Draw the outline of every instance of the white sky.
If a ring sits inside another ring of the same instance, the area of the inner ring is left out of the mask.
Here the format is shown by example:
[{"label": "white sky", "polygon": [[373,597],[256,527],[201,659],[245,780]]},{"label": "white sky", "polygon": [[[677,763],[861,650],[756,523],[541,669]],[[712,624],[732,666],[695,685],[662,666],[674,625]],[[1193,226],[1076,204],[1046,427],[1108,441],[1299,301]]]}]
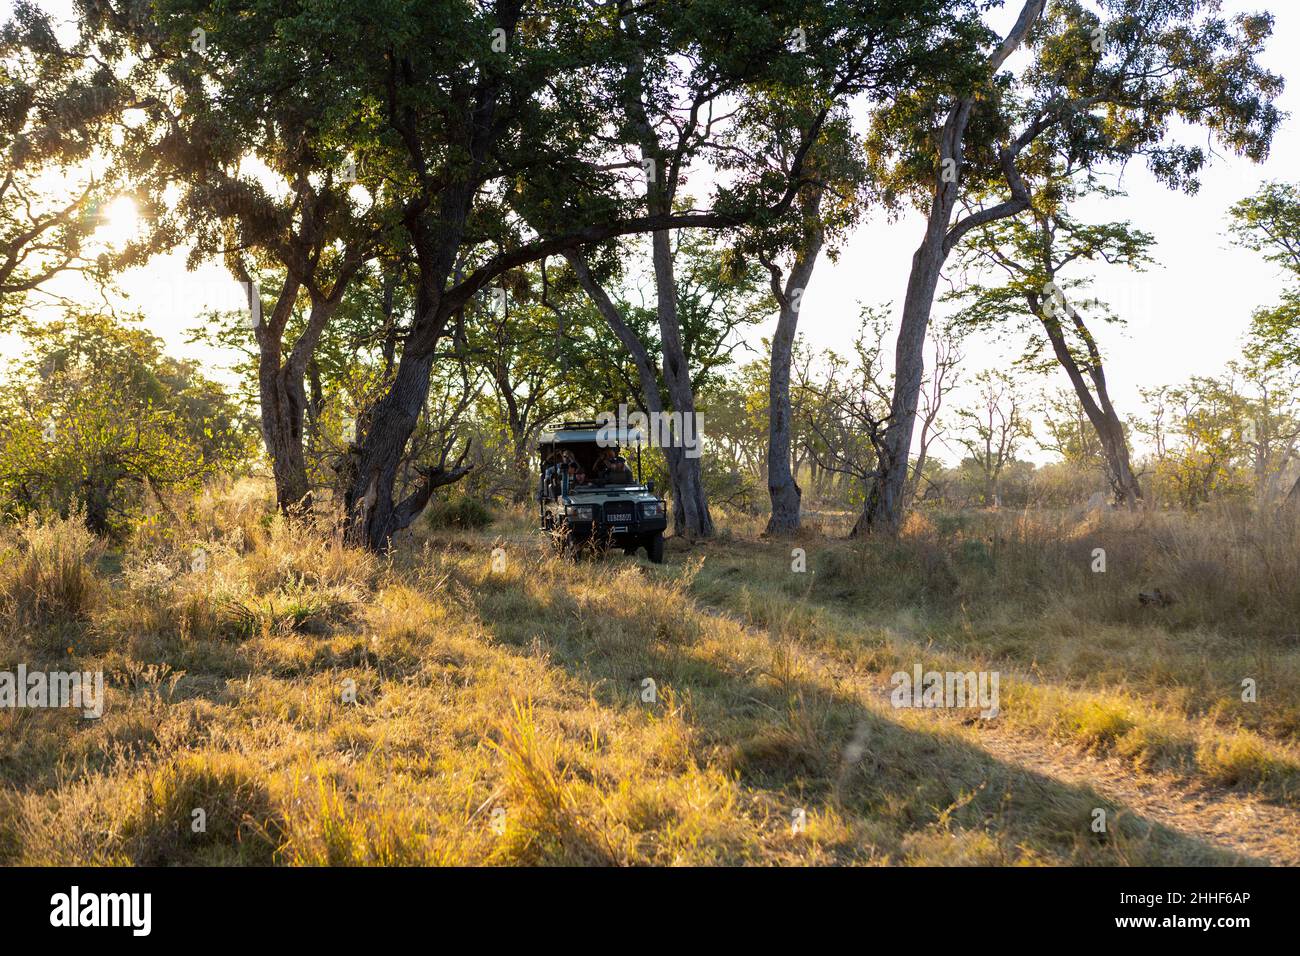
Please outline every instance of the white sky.
[{"label": "white sky", "polygon": [[[1228,207],[1267,180],[1300,180],[1300,119],[1288,118],[1278,131],[1268,161],[1259,166],[1233,156],[1219,156],[1203,175],[1201,192],[1192,197],[1174,193],[1155,183],[1139,163],[1128,168],[1121,183],[1129,195],[1099,203],[1086,211],[1092,221],[1129,219],[1156,236],[1155,265],[1146,274],[1107,268],[1098,271],[1094,291],[1127,321],[1127,326],[1095,328],[1108,363],[1112,394],[1122,415],[1140,412],[1138,388],[1184,380],[1194,374],[1214,374],[1238,354],[1253,308],[1276,300],[1284,284],[1278,271],[1254,253],[1231,246],[1226,235]],[[848,238],[837,264],[823,258],[803,299],[799,333],[810,347],[847,349],[857,327],[860,304],[891,304],[896,316],[904,294],[911,256],[921,236],[922,219],[912,213],[892,222],[877,214]],[[184,252],[177,252],[121,276],[120,285],[130,307],[143,311],[149,327],[175,355],[201,359],[213,374],[228,359],[218,352],[183,341],[202,311],[246,308],[246,299],[224,268],[214,264],[191,273],[184,269]],[[1300,56],[1300,2],[1224,0],[1224,14],[1272,8],[1277,22],[1264,64],[1285,77]],[[1020,341],[989,338],[967,341],[965,379],[984,367],[1004,365],[1018,353]],[[1300,78],[1296,78],[1278,102],[1282,111],[1300,114]],[[755,344],[774,328],[774,315],[746,336]],[[14,354],[19,344],[12,336],[0,336],[0,357]],[[52,284],[53,290],[73,294],[78,282],[71,277]],[[46,0],[46,8],[67,10],[63,0]],[[9,17],[10,4],[0,0],[0,19]],[[108,228],[126,228],[130,223],[120,221]],[[1062,373],[1051,384],[1067,384]],[[946,307],[936,305],[936,320]]]}]

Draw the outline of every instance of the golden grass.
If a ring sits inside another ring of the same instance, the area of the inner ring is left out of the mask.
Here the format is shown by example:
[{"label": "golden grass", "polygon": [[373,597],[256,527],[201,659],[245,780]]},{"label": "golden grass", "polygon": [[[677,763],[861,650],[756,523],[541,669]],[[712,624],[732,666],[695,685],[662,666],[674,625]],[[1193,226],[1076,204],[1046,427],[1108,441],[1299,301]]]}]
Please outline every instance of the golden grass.
[{"label": "golden grass", "polygon": [[[418,530],[384,560],[346,549],[326,528],[281,521],[245,483],[207,494],[185,521],[155,525],[108,565],[68,626],[77,667],[106,671],[108,708],[98,722],[65,712],[0,710],[0,861],[13,863],[430,864],[1150,864],[1248,861],[1108,803],[1100,794],[994,759],[959,715],[891,709],[885,684],[891,672],[921,660],[940,669],[1003,668],[1002,721],[1025,732],[1211,782],[1290,802],[1296,796],[1292,693],[1276,684],[1297,666],[1289,645],[1249,641],[1234,608],[1248,562],[1236,558],[1216,583],[1195,585],[1185,562],[1204,559],[1211,531],[1117,517],[1114,528],[971,518],[918,520],[899,543],[855,545],[805,533],[810,574],[792,573],[788,545],[736,531],[709,545],[675,545],[661,568],[639,559],[554,560],[521,510],[484,533]],[[5,659],[39,667],[70,655],[34,637],[17,615],[6,618]],[[1281,627],[1294,596],[1283,576],[1273,577],[1247,615],[1262,634]],[[1147,613],[1126,606],[1143,579],[1181,593],[1177,605]],[[1238,667],[1251,665],[1261,688],[1258,713],[1230,700]],[[1265,531],[1236,545],[1264,553],[1281,576],[1291,559]],[[1109,542],[1106,576],[1074,567],[1096,539]],[[1096,807],[1119,819],[1106,835],[1089,828]],[[491,550],[506,548],[506,568],[493,570]],[[206,830],[193,830],[194,810],[204,810]]]},{"label": "golden grass", "polygon": [[65,519],[56,516],[43,522],[32,514],[7,541],[0,539],[0,611],[12,626],[32,630],[69,625],[85,618],[95,603],[100,586],[93,573],[92,565],[103,548],[85,528],[81,516],[75,512]]}]

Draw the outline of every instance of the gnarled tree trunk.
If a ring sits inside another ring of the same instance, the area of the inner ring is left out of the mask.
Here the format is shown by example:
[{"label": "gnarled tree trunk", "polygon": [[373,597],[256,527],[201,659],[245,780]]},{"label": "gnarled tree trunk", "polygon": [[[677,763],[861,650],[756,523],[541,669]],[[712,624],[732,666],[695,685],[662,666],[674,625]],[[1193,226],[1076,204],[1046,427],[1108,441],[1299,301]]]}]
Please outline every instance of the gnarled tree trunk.
[{"label": "gnarled tree trunk", "polygon": [[313,294],[307,324],[286,359],[282,360],[282,336],[301,286],[296,280],[287,279],[270,317],[254,326],[259,348],[258,377],[262,430],[266,448],[271,459],[278,508],[285,513],[298,513],[311,509],[311,495],[304,450],[304,416],[308,407],[306,384],[307,367],[325,326],[336,309],[345,283],[339,283],[335,296],[325,297]]}]

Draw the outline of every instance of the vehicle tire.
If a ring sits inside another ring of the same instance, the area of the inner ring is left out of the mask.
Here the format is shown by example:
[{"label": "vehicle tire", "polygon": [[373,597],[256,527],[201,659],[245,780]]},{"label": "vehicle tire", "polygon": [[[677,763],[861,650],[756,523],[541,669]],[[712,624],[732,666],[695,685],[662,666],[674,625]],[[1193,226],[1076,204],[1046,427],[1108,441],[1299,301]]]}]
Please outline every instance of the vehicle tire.
[{"label": "vehicle tire", "polygon": [[647,552],[650,562],[658,564],[662,564],[664,560],[664,538],[662,532],[656,532],[648,538],[646,545]]}]

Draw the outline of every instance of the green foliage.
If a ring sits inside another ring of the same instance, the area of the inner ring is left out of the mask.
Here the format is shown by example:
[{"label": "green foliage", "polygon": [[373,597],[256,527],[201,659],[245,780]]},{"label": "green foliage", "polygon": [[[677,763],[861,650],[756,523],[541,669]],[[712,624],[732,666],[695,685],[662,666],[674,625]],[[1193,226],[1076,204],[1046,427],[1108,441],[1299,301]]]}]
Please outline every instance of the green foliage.
[{"label": "green foliage", "polygon": [[1300,398],[1294,373],[1288,374],[1265,365],[1230,363],[1227,374],[1218,377],[1196,376],[1183,385],[1143,390],[1150,414],[1139,426],[1154,447],[1153,489],[1160,501],[1194,510],[1218,499],[1269,499],[1286,490],[1279,485],[1295,458],[1300,436]]},{"label": "green foliage", "polygon": [[[75,270],[96,281],[105,281],[115,270],[140,263],[148,250],[136,243],[115,251],[95,250],[90,240],[103,221],[101,208],[128,185],[120,176],[95,172],[90,162],[110,148],[113,129],[127,98],[98,48],[83,37],[68,41],[51,16],[35,4],[20,2],[12,7],[12,17],[0,25],[0,195],[0,316],[17,309],[33,291],[64,270]],[[63,188],[49,189],[51,180]]]},{"label": "green foliage", "polygon": [[1091,283],[1086,268],[1097,263],[1121,265],[1139,272],[1152,262],[1150,252],[1156,237],[1126,221],[1089,224],[1072,217],[1064,204],[1092,193],[1111,195],[1112,191],[1070,182],[1068,175],[1057,175],[1036,198],[1036,206],[1023,216],[1005,219],[970,234],[962,251],[962,264],[969,270],[988,271],[996,281],[970,281],[943,298],[962,303],[954,322],[963,328],[988,331],[1010,324],[1025,337],[1026,344],[1021,361],[1026,367],[1045,372],[1056,367],[1060,359],[1054,353],[1051,339],[1058,339],[1077,366],[1086,369],[1096,363],[1091,353],[1096,344],[1084,320],[1085,315],[1118,325],[1124,322],[1101,299],[1083,297]]},{"label": "green foliage", "polygon": [[[1291,280],[1300,280],[1300,188],[1296,184],[1266,183],[1256,194],[1239,201],[1230,209],[1230,228],[1235,241],[1246,248],[1263,253],[1266,260],[1277,264]],[[1253,315],[1252,340],[1248,352],[1275,367],[1290,366],[1300,368],[1300,284],[1283,290],[1281,299],[1276,305],[1260,308]]]},{"label": "green foliage", "polygon": [[196,488],[205,477],[237,466],[248,457],[255,434],[219,386],[200,375],[193,363],[179,362],[162,354],[159,341],[151,335],[98,314],[73,311],[60,321],[21,328],[30,353],[10,369],[7,387],[0,396],[0,492],[6,511],[20,516],[36,511],[66,515],[77,508],[95,533],[121,532],[149,493],[168,488]]}]

